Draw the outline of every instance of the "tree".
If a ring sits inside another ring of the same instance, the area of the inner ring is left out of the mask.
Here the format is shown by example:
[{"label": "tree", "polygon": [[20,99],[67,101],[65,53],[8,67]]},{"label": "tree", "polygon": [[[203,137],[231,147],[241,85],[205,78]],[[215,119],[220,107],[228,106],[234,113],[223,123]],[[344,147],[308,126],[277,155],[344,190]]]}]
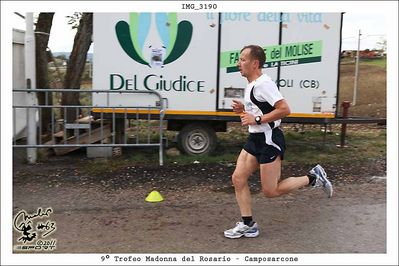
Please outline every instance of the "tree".
[{"label": "tree", "polygon": [[386,39],[381,37],[379,42],[377,42],[377,48],[383,52],[386,52],[387,48],[387,41]]},{"label": "tree", "polygon": [[[35,31],[35,41],[36,49],[35,47],[36,59],[36,87],[39,89],[49,89],[48,68],[48,57],[47,50],[54,13],[40,13],[36,24]],[[48,133],[50,130],[49,126],[51,123],[51,108],[43,108],[42,110],[41,123],[42,133]],[[39,105],[52,105],[52,97],[51,93],[38,93],[38,101]]]},{"label": "tree", "polygon": [[[73,48],[69,58],[65,77],[64,82],[64,89],[80,89],[81,78],[83,73],[86,61],[87,53],[89,49],[92,42],[93,24],[93,13],[82,13],[79,22],[74,40]],[[62,105],[80,105],[79,98],[79,93],[64,93],[62,96]],[[68,123],[73,122],[76,118],[76,111],[72,108],[66,108],[66,113],[64,113],[64,118]]]},{"label": "tree", "polygon": [[55,59],[66,60],[67,59],[65,55],[63,54],[59,54],[61,55],[55,56]]}]

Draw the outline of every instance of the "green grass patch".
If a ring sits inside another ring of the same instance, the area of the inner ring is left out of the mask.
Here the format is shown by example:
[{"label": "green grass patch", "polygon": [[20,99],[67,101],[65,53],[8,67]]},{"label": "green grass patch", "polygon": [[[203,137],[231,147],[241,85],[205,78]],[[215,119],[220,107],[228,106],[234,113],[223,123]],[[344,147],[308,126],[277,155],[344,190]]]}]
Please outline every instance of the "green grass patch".
[{"label": "green grass patch", "polygon": [[367,59],[361,59],[360,62],[361,65],[369,65],[376,66],[384,68],[386,68],[386,57],[381,57],[383,58]]},{"label": "green grass patch", "polygon": [[[152,148],[131,148],[128,150],[124,149],[122,156],[113,157],[109,158],[98,158],[87,160],[83,163],[85,167],[80,168],[87,174],[90,175],[98,175],[104,173],[108,173],[117,171],[122,170],[128,167],[132,166],[136,166],[141,164],[145,164],[147,165],[152,164],[156,167],[159,163],[159,154],[158,149]],[[165,154],[164,159],[165,161],[166,156]]]},{"label": "green grass patch", "polygon": [[324,136],[324,132],[307,132],[304,134],[292,132],[286,134],[287,150],[285,159],[289,162],[308,164],[320,163],[333,164],[341,164],[350,163],[354,160],[361,162],[380,157],[381,156],[386,156],[386,130],[382,130],[379,132],[364,132],[348,134],[345,141],[346,147],[342,148],[340,147],[340,135],[336,133],[328,134]]},{"label": "green grass patch", "polygon": [[86,174],[94,176],[97,175],[107,172],[117,171],[118,170],[126,167],[132,164],[132,161],[127,159],[115,158],[99,158],[97,159],[93,159],[89,161],[90,162],[86,161],[84,163],[85,166],[81,168]]},{"label": "green grass patch", "polygon": [[[386,129],[357,132],[348,132],[346,140],[347,147],[343,148],[337,147],[340,143],[340,135],[336,132],[324,134],[325,133],[317,130],[307,131],[303,133],[290,131],[285,133],[287,148],[285,155],[285,164],[292,164],[312,165],[317,163],[335,165],[350,165],[354,163],[365,163],[376,158],[386,157]],[[127,151],[124,151],[122,156],[106,159],[96,159],[86,165],[85,170],[89,175],[97,175],[101,173],[116,171],[135,165],[150,164],[157,166],[159,162],[159,150],[156,148],[133,148]],[[190,165],[196,162],[203,164],[206,163],[235,164],[246,138],[242,138],[239,142],[231,143],[221,142],[218,147],[215,153],[211,155],[193,156],[183,154],[175,156],[164,155],[164,165]]]}]

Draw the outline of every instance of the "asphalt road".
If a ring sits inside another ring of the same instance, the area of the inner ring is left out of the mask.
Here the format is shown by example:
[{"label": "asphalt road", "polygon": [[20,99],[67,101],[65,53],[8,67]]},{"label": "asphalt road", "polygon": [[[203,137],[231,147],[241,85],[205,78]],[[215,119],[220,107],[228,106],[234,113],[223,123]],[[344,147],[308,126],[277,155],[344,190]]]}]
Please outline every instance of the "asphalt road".
[{"label": "asphalt road", "polygon": [[[162,190],[165,201],[157,203],[148,203],[143,200],[150,191],[150,187],[133,185],[106,190],[101,183],[64,183],[60,185],[45,182],[19,183],[14,184],[14,200],[13,204],[14,216],[23,209],[30,214],[37,213],[37,208],[52,208],[52,212],[33,222],[34,225],[49,219],[55,223],[56,231],[46,238],[57,240],[55,253],[262,253],[385,253],[387,249],[386,206],[386,183],[384,179],[376,178],[366,183],[335,186],[334,198],[328,199],[321,190],[305,188],[279,198],[267,199],[257,192],[253,198],[253,207],[254,217],[260,227],[261,233],[259,237],[250,239],[226,239],[223,235],[224,230],[234,225],[239,217],[234,194],[203,185],[179,190]],[[14,245],[22,245],[16,240],[22,236],[22,232],[14,231]],[[38,236],[44,232],[38,231]]]}]

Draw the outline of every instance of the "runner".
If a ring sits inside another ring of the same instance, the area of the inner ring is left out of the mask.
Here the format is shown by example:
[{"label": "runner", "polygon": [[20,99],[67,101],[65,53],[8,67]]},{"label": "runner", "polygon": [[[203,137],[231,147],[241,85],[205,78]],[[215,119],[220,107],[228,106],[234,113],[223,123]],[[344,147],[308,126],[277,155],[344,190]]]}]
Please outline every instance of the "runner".
[{"label": "runner", "polygon": [[249,176],[259,168],[263,194],[267,197],[277,197],[307,185],[315,187],[321,187],[330,198],[333,193],[333,188],[324,169],[319,164],[311,169],[307,175],[287,178],[280,182],[281,166],[285,149],[285,141],[283,133],[280,128],[281,119],[290,114],[290,109],[287,103],[270,77],[262,73],[262,67],[267,59],[262,47],[254,45],[248,45],[241,50],[240,57],[237,65],[242,76],[248,79],[248,83],[245,93],[245,106],[242,102],[234,100],[232,106],[235,113],[240,115],[242,126],[248,126],[249,136],[237,160],[236,168],[232,176],[232,181],[235,188],[236,199],[242,216],[242,221],[236,223],[235,227],[224,232],[226,238],[255,237],[259,235],[258,224],[252,219],[251,196],[248,181]]}]

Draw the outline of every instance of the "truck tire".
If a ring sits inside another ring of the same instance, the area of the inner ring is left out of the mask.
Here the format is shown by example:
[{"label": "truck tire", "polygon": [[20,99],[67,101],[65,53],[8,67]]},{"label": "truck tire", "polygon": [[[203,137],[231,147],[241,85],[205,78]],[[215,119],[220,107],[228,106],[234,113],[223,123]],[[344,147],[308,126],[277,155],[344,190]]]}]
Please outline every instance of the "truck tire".
[{"label": "truck tire", "polygon": [[206,155],[211,153],[215,150],[217,143],[217,137],[213,128],[208,125],[201,123],[191,123],[193,124],[188,124],[184,126],[178,135],[178,138],[177,138],[179,149],[183,152],[190,155]]}]

